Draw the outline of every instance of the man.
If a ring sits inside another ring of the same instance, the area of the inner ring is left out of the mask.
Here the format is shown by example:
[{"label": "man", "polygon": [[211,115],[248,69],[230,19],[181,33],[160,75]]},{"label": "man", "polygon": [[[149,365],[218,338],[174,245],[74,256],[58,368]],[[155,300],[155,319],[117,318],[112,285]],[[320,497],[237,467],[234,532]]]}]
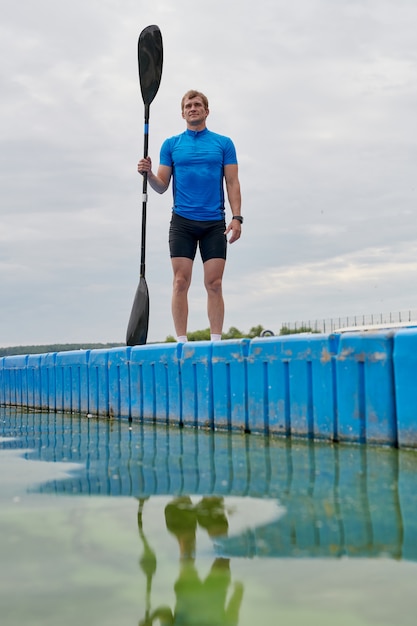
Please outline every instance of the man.
[{"label": "man", "polygon": [[[212,341],[221,339],[224,317],[224,304],[222,290],[222,280],[225,266],[228,234],[230,243],[239,240],[241,233],[241,196],[235,147],[231,139],[211,132],[205,125],[209,112],[208,99],[200,92],[191,89],[181,100],[182,117],[186,120],[186,132],[165,140],[160,151],[160,163],[156,176],[152,171],[152,158],[141,159],[138,164],[138,173],[147,172],[149,185],[157,192],[163,194],[173,179],[173,210],[169,233],[169,243],[173,274],[172,314],[178,341],[187,341],[188,295],[197,245],[199,246],[204,268],[204,284],[207,291],[207,308]],[[233,217],[226,228],[223,182],[225,180],[228,199]]]}]

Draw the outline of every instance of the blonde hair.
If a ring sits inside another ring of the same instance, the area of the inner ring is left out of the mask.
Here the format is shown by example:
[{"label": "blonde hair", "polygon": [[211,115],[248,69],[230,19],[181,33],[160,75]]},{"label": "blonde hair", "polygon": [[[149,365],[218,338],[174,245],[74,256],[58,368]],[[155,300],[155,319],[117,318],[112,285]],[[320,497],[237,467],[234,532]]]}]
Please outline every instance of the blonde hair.
[{"label": "blonde hair", "polygon": [[208,110],[209,106],[208,100],[207,98],[203,93],[196,90],[190,90],[186,92],[181,101],[181,111],[183,111],[184,107],[185,100],[194,98],[199,97],[200,97],[203,103],[204,107]]}]

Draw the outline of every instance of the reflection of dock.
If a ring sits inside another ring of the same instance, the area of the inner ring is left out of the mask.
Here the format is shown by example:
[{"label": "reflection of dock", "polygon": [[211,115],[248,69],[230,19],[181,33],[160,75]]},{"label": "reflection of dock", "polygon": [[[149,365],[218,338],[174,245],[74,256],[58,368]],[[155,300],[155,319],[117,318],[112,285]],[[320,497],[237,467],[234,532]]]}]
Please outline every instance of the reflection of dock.
[{"label": "reflection of dock", "polygon": [[160,344],[101,350],[91,350],[4,357],[0,358],[0,404],[46,410],[117,417],[207,428],[283,435],[289,437],[384,444],[402,447],[417,447],[417,395],[414,383],[417,366],[417,328],[391,329],[336,333],[328,335],[305,334],[214,342],[205,341],[180,344]]},{"label": "reflection of dock", "polygon": [[156,495],[217,495],[275,499],[286,509],[286,514],[271,524],[249,530],[219,543],[219,550],[231,555],[340,557],[385,555],[391,558],[417,559],[417,520],[413,503],[417,486],[417,458],[414,452],[364,446],[345,446],[250,437],[244,435],[169,428],[154,425],[132,424],[131,430],[125,422],[87,419],[59,414],[29,414],[5,409],[6,421],[1,425],[0,435],[8,437],[16,433],[17,438],[0,447],[32,449],[24,454],[32,459],[80,463],[84,467],[68,479],[46,483],[36,490],[46,493],[148,497]]}]

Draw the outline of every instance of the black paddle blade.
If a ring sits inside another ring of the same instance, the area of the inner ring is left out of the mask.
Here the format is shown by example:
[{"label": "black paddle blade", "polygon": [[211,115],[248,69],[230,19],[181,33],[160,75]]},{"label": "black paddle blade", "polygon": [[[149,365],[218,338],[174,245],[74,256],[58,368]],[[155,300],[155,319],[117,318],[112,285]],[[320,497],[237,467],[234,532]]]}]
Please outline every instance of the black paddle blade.
[{"label": "black paddle blade", "polygon": [[147,27],[140,33],[138,43],[138,54],[139,78],[143,101],[145,105],[150,105],[157,93],[161,81],[163,61],[163,49],[162,36],[158,26],[152,25]]},{"label": "black paddle blade", "polygon": [[135,296],[127,329],[126,340],[126,345],[129,346],[142,345],[146,344],[149,320],[149,296],[147,284],[145,278],[141,277]]}]

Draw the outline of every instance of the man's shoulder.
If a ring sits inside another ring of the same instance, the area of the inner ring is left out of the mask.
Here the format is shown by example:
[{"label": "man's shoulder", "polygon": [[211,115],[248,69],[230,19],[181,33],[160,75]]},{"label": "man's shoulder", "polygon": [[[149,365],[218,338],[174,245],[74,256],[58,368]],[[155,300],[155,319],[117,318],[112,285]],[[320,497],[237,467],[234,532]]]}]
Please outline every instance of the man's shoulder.
[{"label": "man's shoulder", "polygon": [[180,139],[186,135],[186,133],[185,131],[178,134],[171,136],[166,139],[166,141],[175,141]]},{"label": "man's shoulder", "polygon": [[162,148],[167,147],[171,148],[179,144],[184,137],[185,136],[185,132],[179,134],[171,136],[165,139],[162,145]]},{"label": "man's shoulder", "polygon": [[228,142],[232,141],[231,138],[225,135],[211,131],[212,130],[207,129],[207,132],[213,139],[217,139],[221,141]]},{"label": "man's shoulder", "polygon": [[223,152],[225,156],[225,163],[232,163],[236,162],[236,149],[233,141],[230,137],[217,133],[212,132],[214,131],[209,131],[210,133],[209,139],[212,144],[220,147]]}]

